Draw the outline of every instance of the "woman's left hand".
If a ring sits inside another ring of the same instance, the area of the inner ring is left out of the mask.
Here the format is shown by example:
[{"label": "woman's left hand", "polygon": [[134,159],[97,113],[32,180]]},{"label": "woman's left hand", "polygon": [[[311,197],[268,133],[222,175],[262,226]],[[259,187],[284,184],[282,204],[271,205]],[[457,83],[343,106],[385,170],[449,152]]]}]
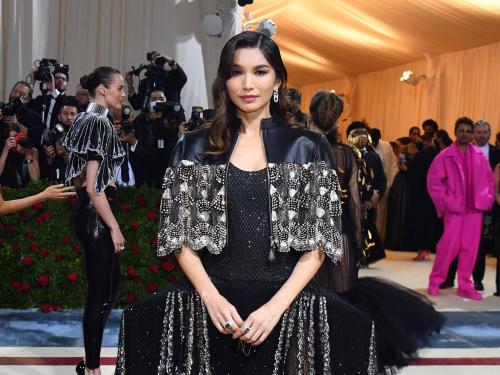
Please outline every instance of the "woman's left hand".
[{"label": "woman's left hand", "polygon": [[283,310],[274,305],[270,302],[268,302],[255,311],[251,313],[243,323],[242,330],[243,335],[240,336],[236,334],[232,336],[234,339],[238,338],[243,341],[254,346],[260,345],[264,342],[280,320],[284,312]]}]

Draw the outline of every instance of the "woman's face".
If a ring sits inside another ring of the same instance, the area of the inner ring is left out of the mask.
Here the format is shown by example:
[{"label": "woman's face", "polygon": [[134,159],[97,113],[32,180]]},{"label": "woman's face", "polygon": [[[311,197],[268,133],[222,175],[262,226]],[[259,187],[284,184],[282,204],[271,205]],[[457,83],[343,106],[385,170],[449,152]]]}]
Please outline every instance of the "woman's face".
[{"label": "woman's face", "polygon": [[124,100],[126,96],[124,89],[124,80],[121,74],[113,74],[112,77],[111,83],[107,89],[103,84],[99,88],[100,93],[104,96],[105,101],[108,108],[116,109],[120,109],[122,107]]},{"label": "woman's face", "polygon": [[226,82],[226,88],[230,99],[240,112],[249,113],[258,112],[263,110],[267,111],[266,115],[270,115],[270,101],[274,90],[278,90],[281,83],[276,81],[276,75],[274,70],[258,48],[244,48],[236,51],[229,79]]},{"label": "woman's face", "polygon": [[420,130],[418,129],[412,129],[412,131],[410,133],[409,137],[412,142],[417,142],[420,137]]}]

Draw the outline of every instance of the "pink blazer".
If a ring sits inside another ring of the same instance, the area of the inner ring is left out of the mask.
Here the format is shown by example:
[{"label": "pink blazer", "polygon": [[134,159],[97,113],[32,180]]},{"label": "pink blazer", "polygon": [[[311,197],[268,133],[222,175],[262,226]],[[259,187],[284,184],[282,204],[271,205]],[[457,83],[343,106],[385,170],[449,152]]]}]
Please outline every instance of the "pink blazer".
[{"label": "pink blazer", "polygon": [[494,201],[494,178],[489,163],[481,150],[470,143],[466,159],[471,175],[472,187],[473,191],[471,195],[472,201],[472,207],[466,207],[466,194],[467,190],[463,166],[463,158],[459,155],[460,150],[454,142],[452,145],[438,154],[431,165],[427,177],[427,186],[428,192],[436,208],[439,218],[448,213],[461,214],[465,213],[469,210],[484,212],[490,211]]}]

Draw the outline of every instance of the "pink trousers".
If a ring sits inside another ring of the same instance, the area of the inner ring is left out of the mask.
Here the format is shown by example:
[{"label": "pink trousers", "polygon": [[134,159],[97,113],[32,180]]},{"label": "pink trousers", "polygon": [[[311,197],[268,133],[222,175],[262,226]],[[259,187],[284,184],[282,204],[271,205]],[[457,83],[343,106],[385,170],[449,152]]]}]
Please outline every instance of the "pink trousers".
[{"label": "pink trousers", "polygon": [[483,213],[474,212],[463,214],[444,214],[444,232],[436,247],[436,255],[432,270],[429,279],[429,286],[437,288],[446,280],[449,266],[458,254],[458,265],[457,272],[459,289],[464,290],[474,290],[474,285],[471,280],[471,275],[476,261],[481,234],[482,226]]}]

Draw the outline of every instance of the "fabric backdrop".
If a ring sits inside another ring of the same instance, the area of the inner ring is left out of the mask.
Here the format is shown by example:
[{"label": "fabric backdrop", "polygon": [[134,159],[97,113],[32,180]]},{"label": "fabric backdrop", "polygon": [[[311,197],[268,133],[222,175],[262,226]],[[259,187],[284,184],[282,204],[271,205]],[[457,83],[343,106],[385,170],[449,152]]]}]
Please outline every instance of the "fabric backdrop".
[{"label": "fabric backdrop", "polygon": [[[348,77],[318,84],[302,86],[303,98],[303,110],[307,112],[310,100],[318,89],[333,90],[344,96],[346,108],[342,116],[341,129],[344,136],[346,126],[352,120],[366,119],[370,126],[381,129],[384,139],[391,140],[408,135],[409,128],[415,125],[420,126],[423,120],[432,118],[453,137],[454,123],[458,117],[467,116],[475,120],[484,119],[491,123],[493,135],[500,130],[500,42],[466,50],[425,57],[427,59],[375,72]],[[425,74],[427,78],[421,81],[415,86],[401,83],[399,79],[404,70],[410,70],[419,75]]]},{"label": "fabric backdrop", "polygon": [[[191,106],[199,105],[205,108],[211,103],[211,85],[215,77],[220,51],[227,40],[241,30],[242,9],[232,0],[84,0],[1,0],[0,5],[1,43],[0,54],[0,100],[5,100],[15,82],[26,77],[32,68],[34,59],[53,58],[70,66],[68,92],[73,94],[81,76],[89,73],[96,67],[106,65],[113,66],[124,72],[147,61],[145,53],[153,50],[161,51],[174,58],[186,72],[189,81],[182,91],[182,103],[189,115]],[[218,12],[224,23],[223,37],[208,37],[202,29],[202,16]]]}]

